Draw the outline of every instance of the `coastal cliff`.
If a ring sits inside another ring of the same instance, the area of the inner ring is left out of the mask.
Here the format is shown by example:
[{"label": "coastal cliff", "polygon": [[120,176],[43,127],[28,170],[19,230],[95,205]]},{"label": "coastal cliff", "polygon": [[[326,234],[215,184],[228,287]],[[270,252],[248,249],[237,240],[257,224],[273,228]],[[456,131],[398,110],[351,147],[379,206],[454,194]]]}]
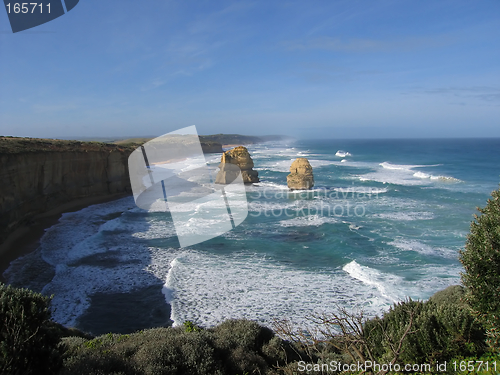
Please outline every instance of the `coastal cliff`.
[{"label": "coastal cliff", "polygon": [[[0,208],[0,246],[4,243],[8,236],[18,228],[31,222],[34,217],[80,199],[117,196],[131,193],[131,189],[128,170],[128,156],[138,147],[151,138],[141,138],[124,140],[114,143],[11,137],[0,137]],[[200,137],[200,142],[204,153],[223,153],[221,143],[211,139]]]},{"label": "coastal cliff", "polygon": [[0,207],[0,243],[2,243],[10,233],[23,224],[27,223],[34,216],[48,211],[76,199],[131,192],[127,164],[128,157],[134,148],[96,142],[63,141],[40,139],[0,137]]}]

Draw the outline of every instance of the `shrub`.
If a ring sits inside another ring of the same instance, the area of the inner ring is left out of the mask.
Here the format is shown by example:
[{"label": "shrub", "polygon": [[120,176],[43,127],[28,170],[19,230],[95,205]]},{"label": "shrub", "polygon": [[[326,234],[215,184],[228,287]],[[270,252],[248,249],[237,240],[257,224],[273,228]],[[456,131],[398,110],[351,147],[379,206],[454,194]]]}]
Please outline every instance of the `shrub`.
[{"label": "shrub", "polygon": [[[204,330],[192,332],[186,332],[180,328],[164,328],[145,331],[142,336],[143,341],[133,358],[137,364],[138,368],[142,374],[154,375],[171,374],[217,374],[220,366],[215,357],[210,333]],[[156,338],[158,333],[160,337]]]},{"label": "shrub", "polygon": [[120,374],[133,375],[137,373],[134,369],[134,367],[129,355],[117,349],[116,345],[126,339],[128,335],[110,334],[106,334],[89,340],[82,337],[66,337],[62,339],[66,351],[64,357],[63,368],[59,374],[62,375],[69,374],[73,375],[82,374],[112,374],[116,375]]},{"label": "shrub", "polygon": [[194,332],[201,331],[202,328],[201,328],[191,321],[185,321],[183,324],[185,332]]},{"label": "shrub", "polygon": [[412,318],[412,325],[407,336],[403,340],[398,362],[403,363],[429,363],[442,362],[459,355],[468,356],[481,355],[484,351],[484,331],[481,325],[475,318],[469,306],[460,300],[464,293],[460,287],[450,287],[432,297],[426,302],[408,300],[394,305],[382,318],[377,318],[367,321],[365,325],[365,331],[368,336],[368,340],[375,356],[380,361],[389,361],[395,356],[390,346],[395,347],[407,328]]},{"label": "shrub", "polygon": [[[269,328],[261,326],[255,322],[247,320],[227,320],[211,330],[214,336],[214,343],[219,357],[224,363],[225,372],[229,374],[260,373],[266,373],[269,367],[266,360],[266,356],[263,352],[263,348],[275,335]],[[267,357],[270,363],[276,364],[277,359]]]},{"label": "shrub", "polygon": [[20,289],[0,284],[0,319],[2,326],[0,333],[0,374],[54,374],[61,365],[62,349],[59,345],[60,339],[50,320],[51,315],[49,310],[50,298],[26,289]]},{"label": "shrub", "polygon": [[269,373],[271,368],[282,360],[280,340],[275,338],[272,331],[253,322],[242,320],[231,320],[211,329],[192,328],[190,324],[174,328],[154,328],[127,335],[110,334],[102,335],[90,340],[79,337],[71,337],[63,339],[66,350],[63,369],[59,375],[108,374],[124,374],[128,375],[143,374],[151,375],[174,374],[223,375],[221,374]]},{"label": "shrub", "polygon": [[269,328],[261,326],[255,322],[247,320],[238,320],[233,319],[225,321],[211,330],[215,336],[215,338],[217,347],[231,349],[237,347],[241,347],[248,350],[259,351],[263,345],[273,338],[274,334]]},{"label": "shrub", "polygon": [[461,274],[462,283],[467,289],[466,298],[470,305],[489,330],[491,347],[495,349],[499,349],[500,311],[500,194],[499,189],[492,193],[492,198],[488,200],[486,207],[477,209],[481,215],[475,215],[475,220],[471,224],[470,233],[467,238],[465,249],[460,252],[460,260],[464,268],[465,272]]}]

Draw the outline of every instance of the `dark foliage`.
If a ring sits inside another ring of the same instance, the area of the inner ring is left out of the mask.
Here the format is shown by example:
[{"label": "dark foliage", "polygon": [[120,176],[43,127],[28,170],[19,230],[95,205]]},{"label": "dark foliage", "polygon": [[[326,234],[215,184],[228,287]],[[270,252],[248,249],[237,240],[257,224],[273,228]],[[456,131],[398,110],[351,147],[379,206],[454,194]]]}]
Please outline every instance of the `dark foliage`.
[{"label": "dark foliage", "polygon": [[67,349],[64,360],[64,367],[60,373],[64,375],[93,374],[123,374],[128,375],[143,374],[152,375],[175,374],[258,374],[273,373],[275,365],[286,363],[286,344],[276,337],[271,330],[251,321],[241,320],[229,320],[211,329],[203,329],[191,323],[175,328],[157,328],[143,331],[128,335],[107,334],[89,340],[79,337],[71,337],[62,339]]},{"label": "dark foliage", "polygon": [[467,290],[466,298],[472,308],[487,327],[491,336],[490,345],[498,350],[500,341],[500,241],[500,189],[492,192],[492,198],[488,200],[486,207],[478,209],[480,213],[471,224],[470,233],[467,239],[465,249],[460,254],[460,260],[465,269],[462,275],[462,282]]},{"label": "dark foliage", "polygon": [[18,289],[0,284],[0,319],[2,323],[0,334],[0,374],[18,374],[22,375],[37,374],[53,374],[60,368],[62,349],[59,345],[60,340],[58,332],[50,321],[49,298],[26,289]]},{"label": "dark foliage", "polygon": [[484,330],[482,326],[475,318],[469,306],[462,301],[464,293],[463,289],[457,285],[435,295],[428,302],[414,301],[410,300],[396,304],[381,318],[377,318],[367,321],[365,325],[365,332],[375,357],[380,361],[387,361],[394,357],[391,349],[403,334],[408,326],[411,315],[413,320],[410,332],[403,342],[398,362],[403,363],[428,363],[443,362],[457,356],[472,356],[481,355],[484,351]]}]

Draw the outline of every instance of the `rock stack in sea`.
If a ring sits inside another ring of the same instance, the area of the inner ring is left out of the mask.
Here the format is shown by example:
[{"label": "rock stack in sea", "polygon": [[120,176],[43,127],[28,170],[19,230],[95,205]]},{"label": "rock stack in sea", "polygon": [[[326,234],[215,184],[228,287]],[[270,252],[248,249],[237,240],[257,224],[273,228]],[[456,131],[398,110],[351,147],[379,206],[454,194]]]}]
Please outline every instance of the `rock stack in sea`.
[{"label": "rock stack in sea", "polygon": [[288,187],[292,190],[303,190],[313,188],[314,184],[313,170],[307,158],[297,158],[292,164],[290,168],[290,173],[287,177],[287,181]]},{"label": "rock stack in sea", "polygon": [[239,171],[235,168],[230,166],[234,165],[238,166],[241,171],[242,177],[244,183],[254,183],[259,182],[258,172],[253,170],[254,164],[252,159],[246,147],[239,146],[223,153],[219,167],[220,169],[216,177],[216,183],[221,184],[228,184],[233,181]]}]

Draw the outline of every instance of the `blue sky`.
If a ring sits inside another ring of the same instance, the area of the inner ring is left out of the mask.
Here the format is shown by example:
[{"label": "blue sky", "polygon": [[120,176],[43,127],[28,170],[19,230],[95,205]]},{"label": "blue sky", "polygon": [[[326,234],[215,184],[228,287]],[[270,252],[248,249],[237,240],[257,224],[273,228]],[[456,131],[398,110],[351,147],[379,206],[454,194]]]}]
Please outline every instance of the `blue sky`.
[{"label": "blue sky", "polygon": [[6,12],[0,10],[0,135],[56,137],[160,135],[185,126],[196,125],[199,133],[282,134],[311,138],[500,137],[500,2],[496,0],[474,1],[424,1],[420,0],[370,1],[246,1],[80,0],[79,4],[64,16],[43,25],[15,34],[11,32]]}]

